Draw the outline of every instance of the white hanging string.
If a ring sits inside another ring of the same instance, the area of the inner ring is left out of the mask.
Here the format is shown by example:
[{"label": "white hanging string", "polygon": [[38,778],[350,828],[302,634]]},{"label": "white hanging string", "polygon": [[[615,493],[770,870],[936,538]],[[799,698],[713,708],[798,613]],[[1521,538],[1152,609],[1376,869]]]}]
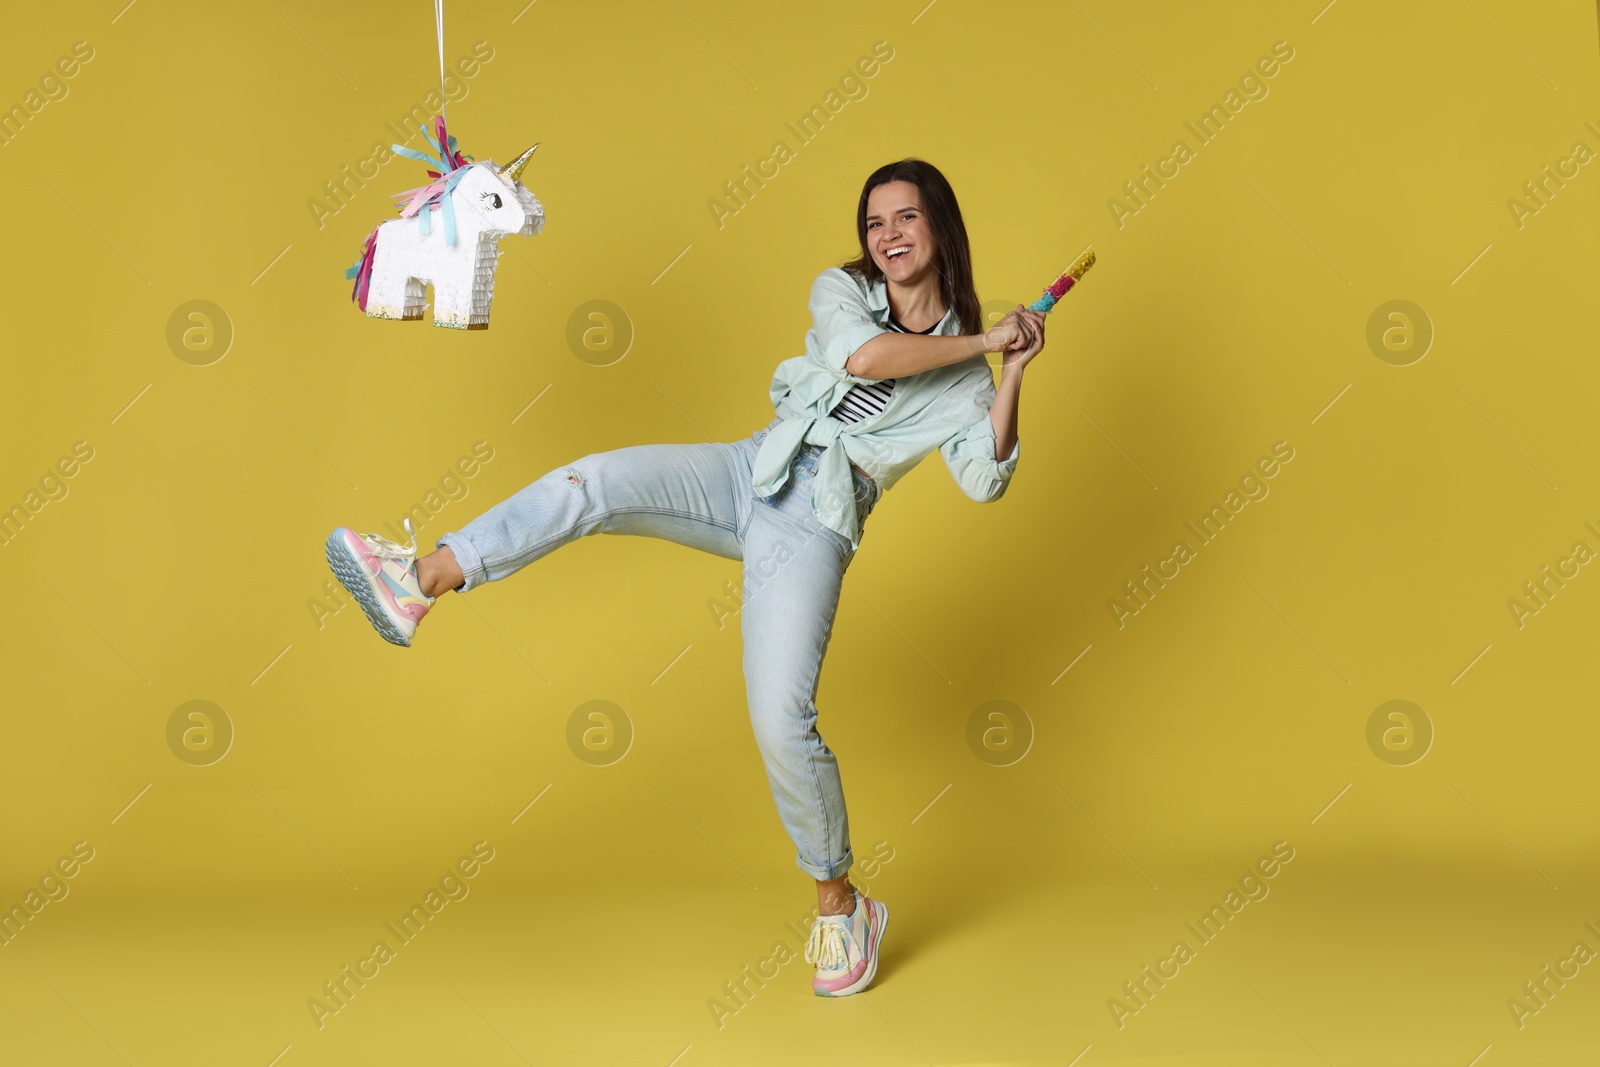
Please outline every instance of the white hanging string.
[{"label": "white hanging string", "polygon": [[436,30],[438,45],[441,85],[441,94],[440,116],[446,118],[446,124],[448,124],[445,108],[446,101],[445,80],[443,0],[434,0],[435,4],[436,24]]}]

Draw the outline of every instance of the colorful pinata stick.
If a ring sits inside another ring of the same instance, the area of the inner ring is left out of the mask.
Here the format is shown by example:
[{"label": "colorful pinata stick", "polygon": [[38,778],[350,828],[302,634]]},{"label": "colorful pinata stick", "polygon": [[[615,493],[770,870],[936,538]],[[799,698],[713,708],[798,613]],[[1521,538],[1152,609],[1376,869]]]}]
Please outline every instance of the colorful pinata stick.
[{"label": "colorful pinata stick", "polygon": [[1096,261],[1095,252],[1090,247],[1062,275],[1046,289],[1041,297],[1029,306],[1030,310],[1048,314],[1059,300],[1076,284]]}]

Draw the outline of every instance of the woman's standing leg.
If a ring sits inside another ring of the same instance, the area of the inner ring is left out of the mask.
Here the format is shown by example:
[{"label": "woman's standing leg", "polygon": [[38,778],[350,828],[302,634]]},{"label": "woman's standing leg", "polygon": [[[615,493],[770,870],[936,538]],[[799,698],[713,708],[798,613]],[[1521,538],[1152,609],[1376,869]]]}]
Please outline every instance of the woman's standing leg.
[{"label": "woman's standing leg", "polygon": [[[816,470],[815,454],[800,453],[787,483],[771,500],[756,500],[744,539],[744,587],[741,614],[747,694],[752,724],[780,818],[797,849],[796,864],[818,883],[819,909],[806,950],[806,960],[819,966],[812,987],[817,995],[845,996],[867,988],[876,974],[879,944],[888,918],[887,907],[849,887],[848,872],[853,862],[846,808],[837,760],[818,732],[816,698],[821,668],[833,628],[844,574],[855,553],[847,540],[815,519],[810,501]],[[864,513],[874,501],[858,489],[857,507]]]},{"label": "woman's standing leg", "polygon": [[[797,848],[796,864],[819,883],[844,877],[853,861],[838,761],[818,732],[815,695],[839,600],[848,549],[842,551],[836,534],[817,523],[795,519],[790,510],[757,500],[746,533],[741,621],[744,643],[743,660],[750,717],[780,818]],[[776,500],[794,493],[809,495],[809,478],[801,485],[786,485]],[[790,479],[801,480],[798,469]]]},{"label": "woman's standing leg", "polygon": [[[848,912],[855,902],[847,878],[852,859],[847,815],[836,758],[818,732],[815,696],[839,601],[844,574],[855,554],[846,539],[820,523],[810,507],[819,454],[803,449],[794,460],[790,478],[775,497],[756,501],[745,533],[742,622],[746,684],[751,719],[782,822],[797,847],[797,864],[819,883],[819,905],[823,914]],[[864,516],[876,501],[858,486],[856,506]]]}]

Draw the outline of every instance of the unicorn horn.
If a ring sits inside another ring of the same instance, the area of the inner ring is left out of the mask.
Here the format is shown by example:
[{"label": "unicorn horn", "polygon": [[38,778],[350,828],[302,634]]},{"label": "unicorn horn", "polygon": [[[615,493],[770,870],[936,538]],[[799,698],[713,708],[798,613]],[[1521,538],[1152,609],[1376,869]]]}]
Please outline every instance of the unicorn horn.
[{"label": "unicorn horn", "polygon": [[500,176],[512,184],[518,182],[529,160],[540,144],[536,143],[511,163],[501,168],[499,172]]}]

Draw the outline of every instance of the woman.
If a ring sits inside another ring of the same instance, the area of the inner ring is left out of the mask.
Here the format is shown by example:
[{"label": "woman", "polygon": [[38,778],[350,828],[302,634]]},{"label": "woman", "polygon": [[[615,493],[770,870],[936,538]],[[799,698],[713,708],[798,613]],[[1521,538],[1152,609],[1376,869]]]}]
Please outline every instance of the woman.
[{"label": "woman", "polygon": [[[751,720],[781,821],[797,848],[797,865],[817,882],[819,907],[806,950],[817,995],[844,996],[865,989],[874,978],[888,909],[850,886],[851,850],[845,804],[835,757],[817,732],[815,696],[845,572],[859,547],[866,518],[886,491],[936,447],[965,495],[985,503],[1003,496],[1018,461],[1017,406],[1023,370],[1044,346],[1044,317],[1021,306],[985,331],[972,278],[968,240],[955,196],[944,176],[926,161],[906,159],[879,168],[864,183],[856,212],[860,257],[822,273],[812,285],[806,353],[779,363],[770,389],[777,417],[742,442],[644,445],[588,455],[552,471],[437,543],[437,551],[417,559],[414,532],[409,547],[340,527],[326,541],[329,564],[387,641],[409,646],[417,625],[446,589],[465,593],[487,581],[500,580],[582,536],[601,533],[660,537],[743,562],[743,662]],[[983,353],[1004,353],[998,390]]]}]

